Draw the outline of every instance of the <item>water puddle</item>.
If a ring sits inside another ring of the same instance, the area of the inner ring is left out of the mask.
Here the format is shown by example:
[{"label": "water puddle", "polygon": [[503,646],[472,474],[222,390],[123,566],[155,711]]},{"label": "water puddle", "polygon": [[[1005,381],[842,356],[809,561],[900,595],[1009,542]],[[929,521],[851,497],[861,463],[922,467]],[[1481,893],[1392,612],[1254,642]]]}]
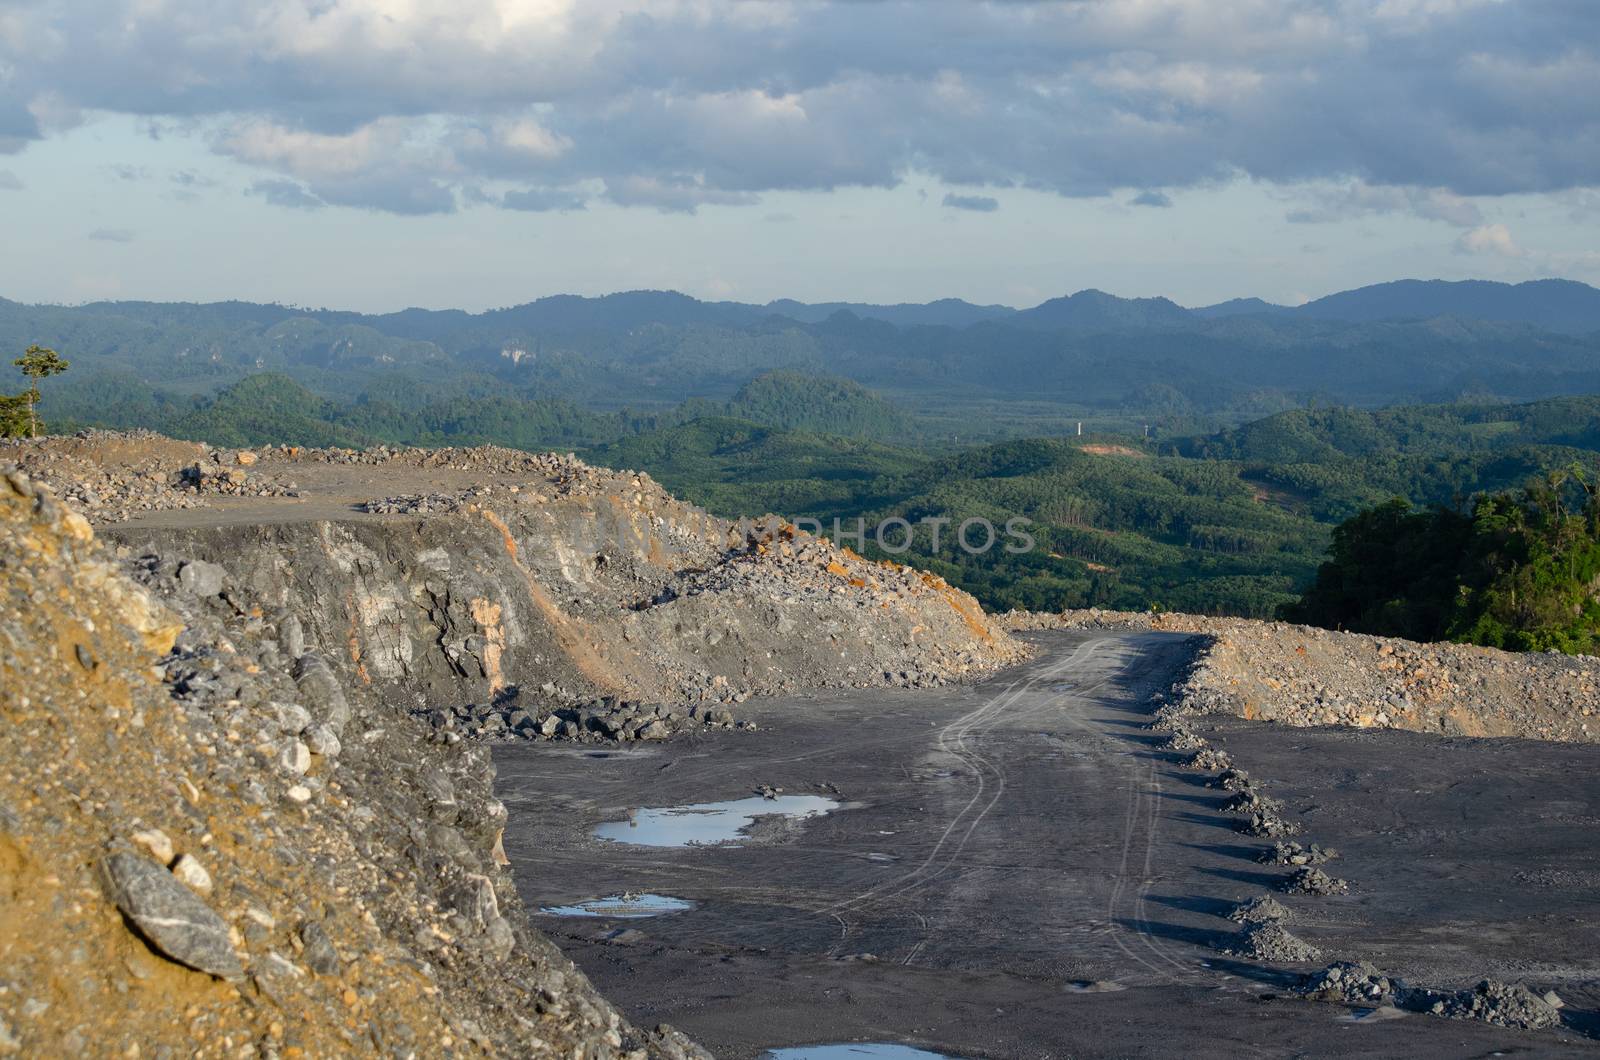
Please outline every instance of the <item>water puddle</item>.
[{"label": "water puddle", "polygon": [[542,914],[563,917],[609,918],[632,919],[649,917],[692,909],[695,903],[677,898],[653,894],[627,894],[595,899],[568,906],[543,907],[539,910]]},{"label": "water puddle", "polygon": [[944,1054],[893,1043],[839,1043],[772,1049],[761,1055],[763,1060],[860,1060],[865,1057],[874,1060],[961,1060]]},{"label": "water puddle", "polygon": [[1081,980],[1068,983],[1065,988],[1068,992],[1081,993],[1095,993],[1118,992],[1125,990],[1125,986],[1114,981],[1100,980]]},{"label": "water puddle", "polygon": [[746,837],[742,834],[760,817],[780,817],[803,819],[826,813],[839,805],[834,799],[818,796],[780,796],[772,799],[758,796],[738,800],[664,808],[643,808],[632,812],[628,820],[602,823],[593,833],[600,839],[642,846],[667,847],[711,845],[735,843]]},{"label": "water puddle", "polygon": [[1340,1022],[1363,1023],[1370,1022],[1377,1022],[1403,1018],[1408,1014],[1393,1006],[1386,1005],[1378,1008],[1360,1008],[1335,1018]]}]

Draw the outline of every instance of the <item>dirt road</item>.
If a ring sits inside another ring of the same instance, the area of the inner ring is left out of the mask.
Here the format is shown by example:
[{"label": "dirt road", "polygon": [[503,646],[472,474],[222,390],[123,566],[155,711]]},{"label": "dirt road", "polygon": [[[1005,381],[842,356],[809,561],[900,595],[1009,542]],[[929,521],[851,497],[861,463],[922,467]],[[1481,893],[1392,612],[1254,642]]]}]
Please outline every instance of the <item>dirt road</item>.
[{"label": "dirt road", "polygon": [[[542,926],[637,1023],[673,1022],[722,1056],[757,1056],[766,1048],[845,1040],[901,1042],[967,1057],[1588,1054],[1600,969],[1593,883],[1600,871],[1587,839],[1600,815],[1600,748],[1285,728],[1218,718],[1207,735],[1269,786],[1314,840],[1346,851],[1333,867],[1354,884],[1348,897],[1280,897],[1296,914],[1295,930],[1334,958],[1363,957],[1432,986],[1468,985],[1487,974],[1527,980],[1569,998],[1568,1027],[1536,1035],[1415,1015],[1384,1019],[1284,996],[1293,972],[1222,957],[1215,947],[1236,928],[1220,914],[1286,875],[1255,860],[1263,844],[1234,832],[1217,793],[1146,732],[1151,693],[1166,688],[1187,656],[1185,638],[1171,634],[1041,633],[1038,659],[971,688],[936,692],[888,692],[752,701],[743,712],[760,730],[616,751],[524,744],[498,748],[499,793],[513,811],[506,844],[524,897],[538,907],[634,890],[691,899],[695,909],[644,920],[540,918]],[[742,846],[659,848],[595,840],[592,828],[637,809],[743,798],[762,785],[840,800],[831,814],[787,825],[764,819]],[[1537,791],[1556,807],[1536,828],[1526,796]]]}]

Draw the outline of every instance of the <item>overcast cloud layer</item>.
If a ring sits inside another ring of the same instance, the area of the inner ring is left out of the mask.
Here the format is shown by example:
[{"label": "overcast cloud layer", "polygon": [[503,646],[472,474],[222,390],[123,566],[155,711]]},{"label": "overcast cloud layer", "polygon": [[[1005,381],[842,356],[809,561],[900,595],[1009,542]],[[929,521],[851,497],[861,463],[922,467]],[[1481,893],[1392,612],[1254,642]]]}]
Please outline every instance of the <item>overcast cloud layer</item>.
[{"label": "overcast cloud layer", "polygon": [[1470,229],[1481,221],[1468,198],[1592,186],[1600,172],[1600,5],[1591,0],[1091,0],[1064,3],[722,2],[715,0],[292,0],[249,3],[220,0],[0,0],[0,150],[12,152],[106,112],[144,116],[161,135],[191,135],[261,173],[250,193],[290,210],[342,205],[406,214],[447,213],[470,201],[536,211],[579,209],[594,198],[673,211],[755,202],[768,190],[894,185],[915,171],[964,190],[947,202],[954,209],[992,210],[982,188],[1028,187],[1080,198],[1128,188],[1155,206],[1172,190],[1242,177],[1283,184],[1335,179],[1344,190],[1302,216],[1307,221],[1400,209]]}]

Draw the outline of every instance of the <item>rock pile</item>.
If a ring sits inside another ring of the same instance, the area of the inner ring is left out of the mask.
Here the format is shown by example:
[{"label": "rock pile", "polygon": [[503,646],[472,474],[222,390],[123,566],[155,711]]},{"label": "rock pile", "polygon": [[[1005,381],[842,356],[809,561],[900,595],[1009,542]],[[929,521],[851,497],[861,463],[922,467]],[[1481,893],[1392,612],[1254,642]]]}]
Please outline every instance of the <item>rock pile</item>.
[{"label": "rock pile", "polygon": [[523,701],[528,697],[510,695],[487,705],[468,704],[449,711],[436,709],[425,714],[436,735],[448,741],[466,736],[506,739],[563,740],[590,743],[658,742],[679,734],[750,726],[736,720],[727,706],[696,704],[685,707],[635,702],[607,696],[564,707]]},{"label": "rock pile", "polygon": [[1286,893],[1313,896],[1328,896],[1347,894],[1350,888],[1347,881],[1330,876],[1319,867],[1305,866],[1300,868],[1283,882],[1281,889]]},{"label": "rock pile", "polygon": [[176,442],[151,433],[90,430],[68,438],[19,439],[0,443],[0,462],[13,463],[32,480],[48,487],[57,498],[69,503],[95,525],[123,522],[141,513],[203,507],[209,497],[296,497],[296,484],[276,475],[261,475],[247,469],[259,459],[253,451],[212,450],[196,444]]},{"label": "rock pile", "polygon": [[1295,989],[1296,994],[1314,1000],[1336,1002],[1353,1005],[1376,1006],[1392,998],[1398,986],[1402,991],[1404,986],[1392,981],[1367,962],[1340,961],[1306,976]]},{"label": "rock pile", "polygon": [[1283,866],[1314,866],[1323,864],[1338,857],[1338,852],[1330,848],[1324,848],[1314,843],[1304,847],[1301,843],[1279,841],[1271,848],[1262,852],[1258,859],[1261,863]]},{"label": "rock pile", "polygon": [[1291,919],[1290,911],[1270,895],[1259,895],[1237,905],[1227,915],[1229,920],[1242,923],[1263,923],[1271,921]]},{"label": "rock pile", "polygon": [[1231,955],[1274,963],[1301,963],[1316,960],[1321,956],[1320,951],[1291,933],[1275,919],[1249,923],[1225,951]]},{"label": "rock pile", "polygon": [[1561,1021],[1559,1014],[1564,1002],[1552,991],[1540,996],[1523,984],[1508,984],[1492,980],[1483,980],[1471,989],[1439,997],[1429,995],[1425,997],[1409,996],[1401,999],[1402,1006],[1420,1008],[1424,1000],[1429,1001],[1425,1011],[1451,1019],[1470,1019],[1512,1028],[1534,1030],[1557,1026]]},{"label": "rock pile", "polygon": [[1397,1008],[1452,1019],[1478,1021],[1515,1029],[1538,1030],[1559,1026],[1564,1003],[1555,992],[1537,993],[1525,985],[1483,980],[1468,990],[1442,991],[1410,986],[1402,980],[1389,977],[1367,962],[1340,961],[1305,976],[1293,990],[1297,995],[1312,1000],[1367,1007],[1378,1007],[1390,1004]]}]

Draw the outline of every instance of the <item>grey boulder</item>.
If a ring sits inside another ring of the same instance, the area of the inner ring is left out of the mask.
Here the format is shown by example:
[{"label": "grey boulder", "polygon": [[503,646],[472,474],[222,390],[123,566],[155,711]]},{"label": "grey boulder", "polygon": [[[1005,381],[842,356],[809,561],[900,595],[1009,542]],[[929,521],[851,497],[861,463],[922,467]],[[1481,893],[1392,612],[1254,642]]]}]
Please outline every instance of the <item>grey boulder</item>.
[{"label": "grey boulder", "polygon": [[228,926],[210,907],[160,865],[144,857],[127,853],[111,854],[105,865],[112,898],[119,909],[154,949],[177,963],[225,979],[239,979],[244,970],[231,942]]}]

